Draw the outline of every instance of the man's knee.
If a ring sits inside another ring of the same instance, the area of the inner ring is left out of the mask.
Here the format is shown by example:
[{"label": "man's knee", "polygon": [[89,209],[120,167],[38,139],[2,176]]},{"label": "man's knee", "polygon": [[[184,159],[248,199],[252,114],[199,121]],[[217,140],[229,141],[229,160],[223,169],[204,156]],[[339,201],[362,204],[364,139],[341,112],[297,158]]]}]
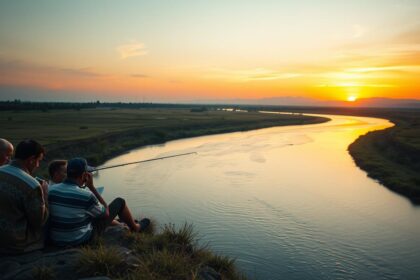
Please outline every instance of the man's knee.
[{"label": "man's knee", "polygon": [[109,205],[109,214],[112,219],[116,217],[114,216],[120,215],[121,213],[124,209],[126,205],[126,203],[124,199],[120,198],[115,198]]},{"label": "man's knee", "polygon": [[123,198],[119,197],[115,199],[114,198],[114,202],[119,206],[118,208],[122,210],[123,209],[125,208],[126,204],[125,200]]}]

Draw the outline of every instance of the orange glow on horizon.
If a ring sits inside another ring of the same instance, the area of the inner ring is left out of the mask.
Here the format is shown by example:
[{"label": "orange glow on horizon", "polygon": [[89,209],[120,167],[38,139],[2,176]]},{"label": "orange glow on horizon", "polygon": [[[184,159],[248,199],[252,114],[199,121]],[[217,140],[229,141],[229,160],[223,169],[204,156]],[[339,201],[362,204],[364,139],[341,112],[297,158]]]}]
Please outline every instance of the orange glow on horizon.
[{"label": "orange glow on horizon", "polygon": [[357,97],[355,96],[349,96],[347,99],[348,102],[355,102],[357,99]]},{"label": "orange glow on horizon", "polygon": [[[351,95],[359,99],[375,97],[420,99],[420,47],[418,18],[420,3],[413,1],[382,1],[381,13],[377,13],[377,5],[367,1],[307,1],[303,4],[291,1],[249,1],[234,4],[227,1],[182,1],[176,5],[162,5],[157,1],[133,1],[123,5],[112,2],[99,13],[96,4],[73,3],[71,10],[59,0],[46,11],[33,2],[3,1],[0,5],[0,40],[5,43],[0,45],[0,99],[19,98],[18,93],[27,98],[37,99],[57,95],[72,98],[73,94],[88,97],[121,100],[186,100],[257,99],[278,97],[324,101],[347,101]],[[80,20],[75,21],[72,12],[80,11]],[[157,11],[162,11],[162,17],[153,16]]]},{"label": "orange glow on horizon", "polygon": [[358,98],[380,97],[397,98],[419,98],[420,86],[416,81],[417,72],[382,76],[378,73],[374,75],[362,72],[355,75],[346,72],[320,71],[323,69],[309,69],[303,68],[292,71],[276,71],[264,69],[245,70],[241,71],[202,69],[196,72],[182,69],[164,73],[156,71],[153,75],[133,75],[103,71],[77,75],[69,71],[59,71],[47,68],[42,71],[34,71],[33,66],[26,69],[20,69],[16,74],[12,71],[0,72],[0,85],[10,85],[62,91],[74,91],[102,93],[109,97],[127,96],[132,97],[145,97],[151,100],[163,97],[167,98],[194,99],[254,99],[285,96],[302,97],[324,100],[338,101],[342,100],[354,101]]}]

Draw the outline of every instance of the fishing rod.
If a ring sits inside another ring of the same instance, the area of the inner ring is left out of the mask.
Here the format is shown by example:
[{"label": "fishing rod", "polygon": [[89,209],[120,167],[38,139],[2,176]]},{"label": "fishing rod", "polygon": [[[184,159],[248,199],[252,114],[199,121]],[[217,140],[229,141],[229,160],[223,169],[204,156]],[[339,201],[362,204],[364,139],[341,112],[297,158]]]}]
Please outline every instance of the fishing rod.
[{"label": "fishing rod", "polygon": [[174,155],[157,158],[150,159],[139,161],[127,163],[114,165],[110,166],[101,167],[99,168],[95,168],[91,170],[88,170],[91,172],[108,169],[124,166],[129,165],[143,163],[152,161],[159,160],[176,157],[188,155],[193,154],[197,154],[197,152],[191,152],[187,153],[179,154]]}]

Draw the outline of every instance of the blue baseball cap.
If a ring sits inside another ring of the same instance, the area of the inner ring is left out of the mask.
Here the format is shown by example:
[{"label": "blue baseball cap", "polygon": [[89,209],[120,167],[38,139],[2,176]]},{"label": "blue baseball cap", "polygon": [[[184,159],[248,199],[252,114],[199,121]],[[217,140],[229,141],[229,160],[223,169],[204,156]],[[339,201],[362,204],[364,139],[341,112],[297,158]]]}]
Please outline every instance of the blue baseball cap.
[{"label": "blue baseball cap", "polygon": [[72,158],[74,159],[70,159],[67,163],[67,175],[71,174],[73,176],[79,176],[83,174],[85,172],[91,172],[95,169],[94,168],[88,165],[86,159],[82,158]]}]

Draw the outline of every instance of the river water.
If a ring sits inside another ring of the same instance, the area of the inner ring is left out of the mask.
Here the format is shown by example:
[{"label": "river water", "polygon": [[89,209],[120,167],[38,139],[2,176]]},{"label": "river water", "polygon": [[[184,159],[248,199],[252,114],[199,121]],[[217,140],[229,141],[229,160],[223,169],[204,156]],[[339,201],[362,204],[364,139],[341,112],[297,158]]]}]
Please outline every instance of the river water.
[{"label": "river water", "polygon": [[209,243],[212,250],[235,258],[238,266],[248,277],[256,279],[420,279],[420,208],[416,208],[406,199],[392,192],[366,176],[365,172],[357,168],[346,148],[360,135],[372,130],[382,129],[393,125],[386,120],[361,117],[327,115],[332,120],[323,124],[277,127],[246,132],[224,134],[173,141],[160,145],[141,148],[108,161],[103,165],[109,165],[194,151],[198,154],[101,171],[95,184],[106,186],[104,196],[108,201],[118,196],[124,197],[130,207],[136,215],[152,217],[162,224],[169,223],[181,225],[185,222],[192,223],[199,234],[201,244]]}]

